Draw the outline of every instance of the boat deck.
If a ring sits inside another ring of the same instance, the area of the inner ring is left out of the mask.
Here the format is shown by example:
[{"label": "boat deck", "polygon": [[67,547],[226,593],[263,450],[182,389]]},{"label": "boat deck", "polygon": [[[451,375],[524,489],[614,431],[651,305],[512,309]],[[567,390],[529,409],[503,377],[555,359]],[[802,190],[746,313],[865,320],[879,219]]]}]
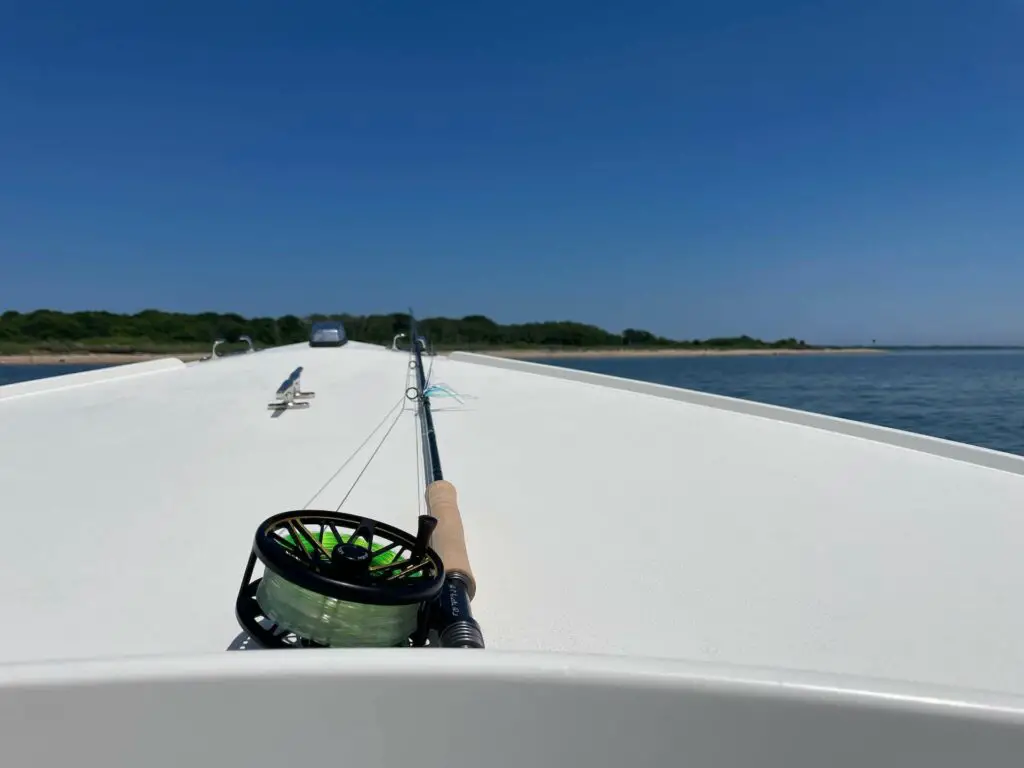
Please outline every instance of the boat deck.
[{"label": "boat deck", "polygon": [[[443,473],[457,487],[478,589],[473,607],[491,650],[612,654],[857,675],[1024,693],[1024,613],[1018,609],[1024,589],[1024,459],[923,437],[730,399],[520,362],[457,354],[431,359],[431,384],[448,386],[460,397],[432,396]],[[190,365],[162,362],[0,388],[0,490],[8,548],[0,562],[0,604],[7,629],[0,637],[0,663],[223,651],[240,643],[233,604],[256,526],[267,516],[293,508],[344,509],[412,529],[422,506],[422,472],[408,355],[352,342],[341,348],[288,347]],[[266,408],[281,381],[301,364],[303,388],[317,393],[309,408],[276,415]]]}]

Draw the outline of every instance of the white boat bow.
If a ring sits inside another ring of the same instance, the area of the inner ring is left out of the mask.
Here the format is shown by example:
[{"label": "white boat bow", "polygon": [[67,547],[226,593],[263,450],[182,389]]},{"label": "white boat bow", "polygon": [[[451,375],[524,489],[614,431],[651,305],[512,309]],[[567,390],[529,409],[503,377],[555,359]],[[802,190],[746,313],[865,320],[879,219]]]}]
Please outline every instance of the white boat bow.
[{"label": "white boat bow", "polygon": [[[343,347],[296,345],[191,364],[159,361],[0,387],[0,482],[7,546],[0,564],[0,734],[35,765],[53,765],[77,753],[109,765],[270,765],[322,755],[363,765],[654,765],[859,765],[879,761],[907,765],[1018,764],[1024,741],[1024,560],[1024,458],[809,413],[589,373],[464,353],[424,358],[444,477],[456,485],[477,588],[472,607],[487,649],[321,649],[256,651],[234,614],[235,599],[260,521],[285,510],[341,509],[413,532],[424,509],[424,455],[409,354],[350,341]],[[301,367],[290,406],[268,409],[283,382]],[[69,740],[42,737],[57,716],[67,719]],[[253,722],[260,711],[279,735],[263,738]],[[454,721],[462,747],[438,733]],[[279,734],[306,727],[305,741]]]}]

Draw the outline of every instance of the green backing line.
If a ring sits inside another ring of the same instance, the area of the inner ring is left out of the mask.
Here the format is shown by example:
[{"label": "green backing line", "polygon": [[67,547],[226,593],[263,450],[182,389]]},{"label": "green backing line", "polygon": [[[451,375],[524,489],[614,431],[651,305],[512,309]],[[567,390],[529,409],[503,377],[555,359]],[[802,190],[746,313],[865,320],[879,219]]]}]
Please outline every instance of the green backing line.
[{"label": "green backing line", "polygon": [[[339,542],[337,538],[330,530],[324,530],[322,540],[318,533],[305,528],[311,537],[321,542],[324,549],[330,553]],[[378,547],[378,553],[374,554],[371,560],[371,566],[377,566],[388,565],[396,561],[396,548],[383,552],[379,551],[385,547]],[[299,542],[306,553],[312,555],[314,551],[314,545],[300,535]],[[365,548],[369,546],[368,542],[360,536],[352,543]],[[294,546],[295,543],[290,533],[285,533],[282,537],[285,541]],[[342,534],[341,543],[349,543],[351,536]],[[403,563],[409,558],[403,557],[398,563]]]}]

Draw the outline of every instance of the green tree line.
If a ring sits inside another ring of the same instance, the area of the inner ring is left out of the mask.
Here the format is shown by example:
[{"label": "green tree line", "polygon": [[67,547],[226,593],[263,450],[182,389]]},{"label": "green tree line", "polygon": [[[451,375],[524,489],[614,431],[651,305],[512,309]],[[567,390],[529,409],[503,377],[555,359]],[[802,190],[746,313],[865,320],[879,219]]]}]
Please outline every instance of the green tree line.
[{"label": "green tree line", "polygon": [[[292,315],[247,318],[233,313],[178,313],[149,309],[131,315],[100,311],[64,312],[43,309],[30,312],[5,311],[0,317],[0,349],[10,350],[95,351],[184,351],[208,348],[216,338],[234,342],[246,334],[260,347],[307,341],[312,320],[333,319],[342,321],[350,339],[379,344],[390,344],[395,334],[409,332],[409,317],[406,312],[377,315],[319,314],[303,317]],[[553,321],[502,325],[482,315],[472,315],[461,318],[432,317],[419,320],[420,333],[439,349],[541,347],[545,348],[680,347],[728,349],[803,348],[809,346],[795,337],[767,342],[747,336],[705,339],[673,340],[631,327],[617,334],[596,326],[570,321]]]}]

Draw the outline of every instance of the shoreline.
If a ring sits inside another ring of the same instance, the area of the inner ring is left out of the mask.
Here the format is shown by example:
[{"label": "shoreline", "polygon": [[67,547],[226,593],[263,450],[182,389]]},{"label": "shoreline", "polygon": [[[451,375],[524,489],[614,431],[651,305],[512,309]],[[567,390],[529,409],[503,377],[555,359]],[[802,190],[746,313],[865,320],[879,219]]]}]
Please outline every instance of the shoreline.
[{"label": "shoreline", "polygon": [[0,355],[0,365],[114,365],[147,361],[166,358],[177,358],[187,362],[194,361],[206,357],[209,353],[188,352],[187,353],[39,353]]},{"label": "shoreline", "polygon": [[626,358],[630,357],[661,358],[689,357],[752,356],[776,356],[830,354],[884,354],[886,350],[867,348],[760,349],[710,349],[688,348],[640,349],[609,348],[604,350],[599,349],[579,350],[537,349],[501,349],[480,351],[479,354],[497,357],[516,358]]},{"label": "shoreline", "polygon": [[[629,349],[619,348],[597,349],[517,349],[461,350],[494,357],[531,359],[654,358],[740,356],[774,356],[828,354],[881,354],[886,350],[865,348],[775,349]],[[187,352],[183,353],[48,353],[0,355],[0,365],[115,365],[147,361],[164,358],[176,358],[189,362],[206,357],[209,353]],[[456,350],[438,351],[438,355],[444,355]]]}]

